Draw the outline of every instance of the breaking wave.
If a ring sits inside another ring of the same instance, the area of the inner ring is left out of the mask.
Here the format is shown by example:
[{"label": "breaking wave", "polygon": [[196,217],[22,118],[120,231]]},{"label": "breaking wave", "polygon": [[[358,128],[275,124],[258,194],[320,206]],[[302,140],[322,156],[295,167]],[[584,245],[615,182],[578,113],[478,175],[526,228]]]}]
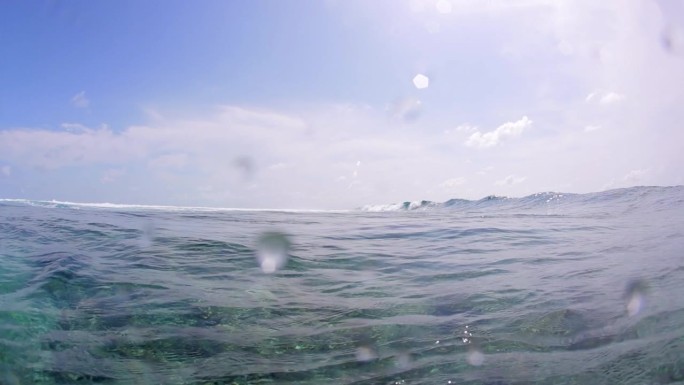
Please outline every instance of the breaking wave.
[{"label": "breaking wave", "polygon": [[571,209],[594,208],[609,204],[625,205],[625,208],[644,207],[651,209],[684,202],[684,186],[670,186],[666,187],[654,186],[638,186],[634,187],[617,189],[600,192],[581,194],[553,192],[542,192],[518,198],[491,195],[478,200],[452,199],[444,202],[422,201],[410,201],[392,204],[365,205],[359,209],[363,211],[372,212],[438,210],[452,210],[468,212],[478,211],[499,210]]},{"label": "breaking wave", "polygon": [[265,208],[238,208],[216,207],[186,206],[154,205],[128,204],[121,204],[104,202],[102,203],[86,203],[51,200],[10,199],[0,199],[0,206],[5,205],[24,205],[47,208],[88,209],[122,210],[131,211],[153,211],[176,212],[224,212],[247,211],[278,212],[345,212],[349,210],[326,210],[304,209],[287,209]]}]

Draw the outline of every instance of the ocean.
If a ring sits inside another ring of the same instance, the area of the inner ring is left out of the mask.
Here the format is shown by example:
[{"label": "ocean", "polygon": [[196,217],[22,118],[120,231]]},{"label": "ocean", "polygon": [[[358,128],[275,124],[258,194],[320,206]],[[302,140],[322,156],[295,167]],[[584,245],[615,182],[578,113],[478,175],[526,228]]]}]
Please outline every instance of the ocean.
[{"label": "ocean", "polygon": [[417,202],[369,206],[347,211],[246,210],[73,203],[0,199],[0,384],[508,384],[657,384],[684,383],[684,186],[669,187],[636,187],[589,194],[540,193],[522,198],[487,197],[477,201]]}]

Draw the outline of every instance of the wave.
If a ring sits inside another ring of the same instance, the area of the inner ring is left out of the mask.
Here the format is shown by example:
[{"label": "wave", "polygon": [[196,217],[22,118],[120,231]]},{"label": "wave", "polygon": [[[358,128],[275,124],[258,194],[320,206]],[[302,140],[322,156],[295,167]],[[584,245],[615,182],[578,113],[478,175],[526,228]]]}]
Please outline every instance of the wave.
[{"label": "wave", "polygon": [[361,211],[374,212],[411,211],[442,210],[446,209],[468,211],[476,211],[492,209],[499,209],[530,210],[542,208],[546,209],[567,207],[588,208],[610,204],[622,204],[628,207],[641,206],[650,206],[654,208],[684,204],[684,186],[636,186],[628,188],[623,188],[583,194],[552,192],[541,192],[518,198],[490,195],[478,200],[452,199],[440,203],[426,200],[420,201],[409,201],[401,203],[372,205],[366,205],[360,208]]},{"label": "wave", "polygon": [[104,202],[102,203],[87,203],[63,201],[51,200],[39,200],[21,199],[5,198],[0,200],[0,206],[5,205],[26,205],[47,208],[82,209],[102,209],[115,210],[138,211],[195,212],[208,212],[249,211],[272,212],[313,213],[317,212],[328,213],[348,212],[350,210],[326,210],[304,209],[285,209],[263,208],[227,208],[219,207],[185,206],[155,205],[125,204],[120,204]]},{"label": "wave", "polygon": [[280,209],[270,208],[235,208],[192,206],[151,205],[107,203],[88,203],[52,200],[37,200],[0,198],[0,206],[25,205],[45,208],[68,209],[92,209],[138,211],[191,212],[279,212],[302,213],[341,213],[358,211],[371,212],[423,211],[434,210],[483,211],[492,209],[503,210],[527,210],[572,207],[581,207],[592,208],[610,203],[623,204],[629,207],[644,206],[648,203],[655,209],[666,209],[675,205],[684,205],[684,186],[638,186],[583,194],[551,192],[541,192],[518,198],[490,195],[478,200],[452,199],[442,202],[437,202],[426,200],[386,204],[369,204],[353,210]]}]

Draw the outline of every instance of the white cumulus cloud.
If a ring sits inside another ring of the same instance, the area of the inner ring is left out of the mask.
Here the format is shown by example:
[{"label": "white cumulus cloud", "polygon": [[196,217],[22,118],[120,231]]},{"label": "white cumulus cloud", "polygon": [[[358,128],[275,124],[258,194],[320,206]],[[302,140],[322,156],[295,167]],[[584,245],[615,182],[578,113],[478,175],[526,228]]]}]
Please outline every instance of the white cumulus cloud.
[{"label": "white cumulus cloud", "polygon": [[617,92],[612,91],[604,92],[598,91],[594,91],[586,96],[585,101],[591,103],[596,102],[602,105],[607,105],[619,103],[625,99],[625,95]]},{"label": "white cumulus cloud", "polygon": [[508,176],[501,180],[495,182],[495,185],[511,185],[518,184],[523,182],[528,178],[524,177],[519,177],[513,174]]},{"label": "white cumulus cloud", "polygon": [[608,92],[601,97],[600,102],[602,104],[611,104],[616,103],[621,101],[626,98],[623,94],[612,92]]},{"label": "white cumulus cloud", "polygon": [[85,93],[85,91],[81,91],[75,95],[71,98],[71,103],[74,107],[81,108],[86,108],[90,105],[90,100],[86,98]]},{"label": "white cumulus cloud", "polygon": [[470,136],[465,143],[466,146],[480,148],[487,148],[497,146],[503,139],[510,137],[515,137],[521,135],[524,130],[530,126],[531,126],[532,122],[527,116],[523,116],[520,120],[513,122],[507,122],[501,125],[492,131],[483,133],[479,131],[477,131]]},{"label": "white cumulus cloud", "polygon": [[635,169],[631,170],[621,177],[612,179],[609,183],[605,184],[602,188],[603,190],[617,188],[626,187],[630,187],[642,184],[648,175],[649,173],[649,169]]},{"label": "white cumulus cloud", "polygon": [[629,172],[623,177],[623,181],[629,183],[637,183],[641,182],[641,181],[648,172],[648,170],[640,169],[634,169]]}]

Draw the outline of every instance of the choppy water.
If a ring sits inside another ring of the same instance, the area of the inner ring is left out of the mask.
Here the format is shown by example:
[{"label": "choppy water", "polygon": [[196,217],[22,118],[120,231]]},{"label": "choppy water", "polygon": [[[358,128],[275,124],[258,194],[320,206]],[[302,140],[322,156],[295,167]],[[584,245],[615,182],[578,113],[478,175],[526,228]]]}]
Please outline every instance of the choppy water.
[{"label": "choppy water", "polygon": [[[0,384],[100,383],[105,384],[662,384],[684,382],[684,187],[642,187],[582,195],[538,194],[523,198],[372,206],[364,209],[390,212],[281,212],[136,207],[0,200]],[[286,264],[263,263],[263,242],[282,242],[285,235],[290,244]]]}]

